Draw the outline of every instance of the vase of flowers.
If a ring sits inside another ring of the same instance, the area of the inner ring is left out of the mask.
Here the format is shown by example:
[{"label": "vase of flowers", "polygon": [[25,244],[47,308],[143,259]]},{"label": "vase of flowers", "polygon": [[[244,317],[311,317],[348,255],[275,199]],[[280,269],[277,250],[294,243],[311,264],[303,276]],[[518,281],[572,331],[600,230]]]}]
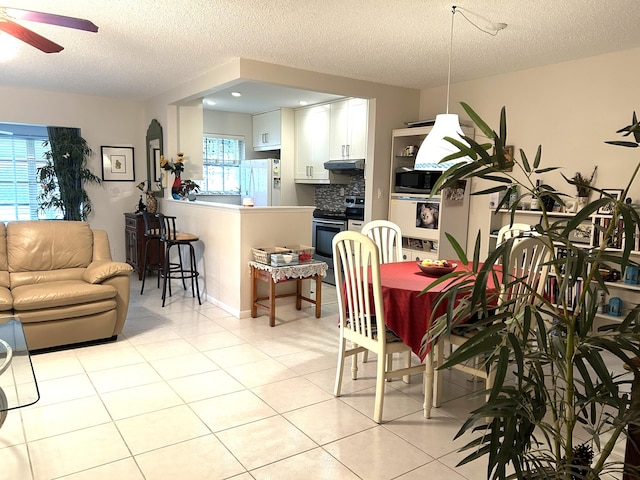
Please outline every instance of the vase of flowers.
[{"label": "vase of flowers", "polygon": [[161,156],[160,161],[161,168],[167,171],[172,172],[175,176],[171,191],[172,191],[172,197],[175,199],[180,199],[180,188],[182,183],[181,178],[181,174],[184,170],[184,153],[180,152],[177,154],[177,158],[174,162],[173,158],[169,161],[163,156]]}]

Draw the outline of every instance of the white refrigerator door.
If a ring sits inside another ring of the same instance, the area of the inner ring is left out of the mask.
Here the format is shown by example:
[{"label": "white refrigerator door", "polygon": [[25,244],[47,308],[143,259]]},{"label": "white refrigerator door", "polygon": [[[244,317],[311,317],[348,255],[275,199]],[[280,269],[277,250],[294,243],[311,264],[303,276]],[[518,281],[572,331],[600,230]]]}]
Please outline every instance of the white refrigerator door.
[{"label": "white refrigerator door", "polygon": [[271,159],[256,159],[254,160],[245,160],[242,165],[241,170],[241,193],[243,198],[253,198],[255,206],[271,206],[271,186],[272,182],[271,169]]}]

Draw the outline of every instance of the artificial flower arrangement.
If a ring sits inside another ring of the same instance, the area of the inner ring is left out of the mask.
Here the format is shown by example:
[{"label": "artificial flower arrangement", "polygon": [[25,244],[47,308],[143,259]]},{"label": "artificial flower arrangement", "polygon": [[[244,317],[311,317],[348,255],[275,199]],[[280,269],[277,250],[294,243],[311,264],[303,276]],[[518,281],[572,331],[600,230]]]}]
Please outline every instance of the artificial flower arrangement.
[{"label": "artificial flower arrangement", "polygon": [[175,174],[184,171],[184,155],[181,151],[177,154],[177,158],[174,162],[173,157],[171,160],[167,160],[163,155],[160,158],[160,165],[162,169],[169,171]]}]

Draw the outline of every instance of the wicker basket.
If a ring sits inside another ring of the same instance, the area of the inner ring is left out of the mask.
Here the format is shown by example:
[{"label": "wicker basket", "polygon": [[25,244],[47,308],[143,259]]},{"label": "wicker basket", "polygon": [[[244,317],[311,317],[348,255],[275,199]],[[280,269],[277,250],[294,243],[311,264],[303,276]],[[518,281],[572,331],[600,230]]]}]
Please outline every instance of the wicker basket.
[{"label": "wicker basket", "polygon": [[279,253],[289,253],[292,251],[290,249],[281,247],[261,247],[257,248],[252,248],[252,250],[254,261],[270,265],[271,263],[271,255]]}]

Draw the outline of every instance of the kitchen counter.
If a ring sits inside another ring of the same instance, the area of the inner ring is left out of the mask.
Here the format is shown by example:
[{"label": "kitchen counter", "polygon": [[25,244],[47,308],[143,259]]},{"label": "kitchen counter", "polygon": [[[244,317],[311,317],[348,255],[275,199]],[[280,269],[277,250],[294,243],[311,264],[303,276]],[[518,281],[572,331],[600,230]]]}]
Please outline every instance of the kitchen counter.
[{"label": "kitchen counter", "polygon": [[199,271],[204,280],[202,287],[206,300],[219,306],[237,318],[250,317],[251,305],[251,278],[248,263],[252,259],[252,247],[266,247],[293,244],[311,245],[313,206],[248,207],[204,201],[183,201],[165,198],[161,207],[163,214],[177,216],[177,227],[180,231],[189,232],[199,236],[200,241],[195,245]]}]

